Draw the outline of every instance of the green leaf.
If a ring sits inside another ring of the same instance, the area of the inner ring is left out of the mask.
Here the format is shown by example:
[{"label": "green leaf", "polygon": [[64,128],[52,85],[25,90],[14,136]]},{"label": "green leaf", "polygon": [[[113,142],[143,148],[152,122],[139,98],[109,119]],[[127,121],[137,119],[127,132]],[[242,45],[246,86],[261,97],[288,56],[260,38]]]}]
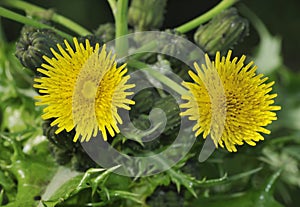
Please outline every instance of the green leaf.
[{"label": "green leaf", "polygon": [[[1,187],[0,187],[2,195],[3,196],[5,190],[6,196],[7,194],[8,199],[13,199],[15,196],[17,192],[16,191],[16,186],[13,180],[10,176],[6,175],[5,175],[4,171],[0,171],[0,181]],[[0,200],[0,204],[2,203]],[[1,188],[2,186],[2,190]]]},{"label": "green leaf", "polygon": [[228,177],[227,173],[226,175],[225,173],[224,176],[220,178],[207,180],[205,179],[201,181],[198,181],[198,186],[203,187],[210,187],[217,186],[223,184],[232,183],[234,181],[241,179],[245,177],[249,177],[251,175],[256,173],[262,169],[260,166],[259,168],[258,168],[244,172]]},{"label": "green leaf", "polygon": [[[270,168],[275,171],[282,170],[281,180],[290,186],[292,185],[295,186],[300,186],[300,180],[299,161],[293,156],[292,156],[284,150],[286,148],[280,149],[275,146],[268,146],[263,149],[262,154],[263,152],[263,157],[259,158],[263,161],[269,164]],[[299,146],[298,149],[299,150]],[[299,155],[299,151],[298,152]]]},{"label": "green leaf", "polygon": [[300,146],[299,145],[297,146],[285,146],[283,150],[283,152],[288,154],[295,158],[299,161],[300,161],[300,152],[299,154],[300,150]]},{"label": "green leaf", "polygon": [[184,186],[194,197],[197,197],[197,195],[195,191],[194,192],[194,187],[197,183],[195,178],[187,174],[185,174],[179,170],[177,170],[169,169],[166,173],[170,176],[170,180],[174,183],[175,183],[176,187],[177,187],[177,191],[180,192],[180,186]]},{"label": "green leaf", "polygon": [[281,66],[283,62],[282,60],[281,53],[281,38],[276,36],[272,36],[267,32],[260,32],[260,43],[254,57],[254,61],[255,63],[258,67],[258,71],[265,74],[269,74]]},{"label": "green leaf", "polygon": [[[50,191],[53,191],[47,195],[48,199],[44,200],[45,196],[43,196],[43,200],[42,202],[45,206],[49,207],[53,207],[57,205],[57,204],[61,204],[74,196],[77,196],[81,192],[86,189],[90,189],[92,193],[89,193],[91,200],[94,195],[97,189],[98,189],[100,185],[102,190],[106,188],[105,182],[107,178],[113,171],[120,166],[116,166],[106,170],[102,168],[94,168],[87,170],[84,174],[80,173],[74,175],[74,172],[63,169],[57,173],[52,182],[56,183],[56,189]],[[60,175],[65,177],[66,172],[71,177],[65,182],[63,184],[61,179],[59,179]],[[109,195],[112,193],[110,189],[108,192],[109,194],[106,200],[109,200]],[[120,191],[119,194],[125,196],[125,194]],[[106,193],[104,191],[101,193]]]},{"label": "green leaf", "polygon": [[1,189],[0,192],[0,206],[3,202],[4,190],[4,189]]},{"label": "green leaf", "polygon": [[280,171],[276,171],[265,183],[263,183],[259,189],[254,188],[244,192],[232,195],[220,196],[215,196],[208,198],[198,198],[200,199],[194,201],[191,206],[199,206],[220,207],[218,206],[227,207],[254,207],[252,206],[259,207],[283,207],[283,205],[282,205],[273,198],[273,192],[274,186],[280,174]]},{"label": "green leaf", "polygon": [[[13,153],[10,158],[10,163],[2,164],[1,168],[12,175],[13,175],[13,178],[17,180],[17,192],[13,198],[10,197],[9,203],[6,207],[20,206],[24,206],[33,207],[37,206],[38,200],[37,202],[36,197],[40,197],[43,191],[50,180],[56,168],[53,160],[48,158],[49,154],[47,151],[40,151],[40,154],[27,154],[23,152],[21,143],[14,138],[11,138],[2,134],[1,139],[6,139],[8,145],[5,147],[13,148]],[[4,178],[6,182],[10,182],[8,178]],[[7,191],[8,195],[12,192],[8,192]]]},{"label": "green leaf", "polygon": [[[84,174],[80,173],[80,174],[75,173],[67,169],[61,168],[56,174],[56,176],[52,179],[52,183],[55,183],[53,192],[47,193],[52,195],[43,196],[43,199],[48,196],[48,199],[42,201],[45,206],[49,207],[53,207],[60,203],[61,203],[68,199],[74,195],[87,188],[91,187],[87,184],[92,174],[104,171],[104,169],[90,169]],[[66,179],[65,174],[69,175],[69,178]],[[62,177],[64,178],[59,178]]]},{"label": "green leaf", "polygon": [[265,74],[269,74],[282,65],[283,61],[281,55],[281,38],[277,36],[272,36],[269,32],[267,28],[264,24],[259,17],[255,16],[257,15],[245,6],[243,5],[241,6],[240,7],[240,11],[249,19],[253,26],[257,31],[259,35],[260,41],[260,43],[254,55],[254,61],[255,63],[258,67],[258,71]]},{"label": "green leaf", "polygon": [[82,180],[82,175],[78,175],[78,176],[72,178],[66,182],[58,189],[54,193],[50,198],[49,200],[43,201],[42,201],[45,206],[49,207],[53,207],[60,203],[64,202],[66,200],[72,196],[76,194],[80,191],[88,187],[87,185],[83,186],[84,185],[80,185],[80,183]]}]

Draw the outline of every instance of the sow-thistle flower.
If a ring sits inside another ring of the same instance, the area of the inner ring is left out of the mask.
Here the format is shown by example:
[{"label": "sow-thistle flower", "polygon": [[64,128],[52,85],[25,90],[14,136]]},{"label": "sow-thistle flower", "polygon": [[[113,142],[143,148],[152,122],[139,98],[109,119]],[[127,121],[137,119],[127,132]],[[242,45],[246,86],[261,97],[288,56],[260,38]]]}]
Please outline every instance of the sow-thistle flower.
[{"label": "sow-thistle flower", "polygon": [[100,130],[104,140],[107,140],[107,130],[112,137],[120,131],[117,125],[122,124],[122,120],[118,113],[118,109],[122,108],[130,111],[129,105],[135,102],[126,98],[133,93],[125,91],[134,87],[134,84],[126,84],[130,77],[129,75],[124,76],[127,71],[125,63],[118,68],[114,57],[111,53],[107,53],[105,44],[101,49],[98,43],[93,48],[87,39],[85,45],[81,43],[74,37],[75,52],[68,42],[64,41],[66,48],[65,50],[61,45],[57,45],[60,54],[51,48],[54,58],[43,57],[47,63],[37,70],[45,76],[37,79],[36,77],[34,87],[39,89],[40,96],[36,96],[37,101],[36,105],[46,105],[43,111],[42,119],[46,119],[55,118],[51,126],[57,125],[58,128],[55,133],[59,133],[64,130],[68,132],[75,128],[76,133],[73,140],[76,141],[81,137],[81,141],[88,141],[92,136],[96,136]]},{"label": "sow-thistle flower", "polygon": [[216,53],[215,61],[211,61],[206,54],[206,65],[202,64],[201,69],[197,63],[194,64],[197,74],[191,71],[188,72],[194,82],[183,82],[182,84],[188,89],[189,93],[182,96],[183,99],[188,101],[180,105],[185,111],[181,112],[181,116],[188,116],[190,120],[197,121],[193,128],[197,137],[202,133],[205,139],[209,134],[216,146],[226,147],[229,152],[237,151],[236,145],[243,145],[245,142],[251,146],[255,146],[257,141],[265,139],[260,133],[270,134],[269,130],[264,127],[277,119],[276,114],[272,111],[280,110],[281,106],[273,106],[274,99],[278,94],[269,94],[272,90],[272,86],[275,82],[266,83],[268,78],[263,76],[263,74],[256,75],[257,66],[253,66],[253,61],[244,66],[245,56],[242,56],[239,61],[237,57],[230,61],[231,57],[232,51],[228,51],[227,57],[221,57],[219,52]]}]

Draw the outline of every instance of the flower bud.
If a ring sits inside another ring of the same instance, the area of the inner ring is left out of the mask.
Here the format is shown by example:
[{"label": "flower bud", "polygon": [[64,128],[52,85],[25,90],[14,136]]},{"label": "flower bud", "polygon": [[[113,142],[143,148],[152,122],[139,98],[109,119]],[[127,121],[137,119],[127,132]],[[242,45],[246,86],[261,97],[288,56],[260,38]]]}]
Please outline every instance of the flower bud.
[{"label": "flower bud", "polygon": [[104,43],[112,40],[115,39],[115,25],[112,23],[107,23],[105,24],[101,24],[95,32],[95,35],[99,37]]},{"label": "flower bud", "polygon": [[[181,56],[183,56],[183,52],[184,54],[188,54],[190,51],[186,48],[185,41],[182,41],[183,38],[187,39],[186,35],[178,33],[176,30],[172,30],[168,29],[163,32],[170,34],[171,35],[164,35],[163,33],[161,38],[165,41],[162,42],[162,51],[163,55],[164,53],[168,54],[168,56],[176,57]],[[172,37],[178,37],[176,38],[170,38]]]},{"label": "flower bud", "polygon": [[73,149],[78,147],[78,144],[73,142],[72,140],[75,134],[75,131],[73,130],[69,132],[64,131],[58,134],[55,133],[56,129],[57,131],[57,126],[52,126],[50,125],[53,120],[54,119],[44,120],[42,127],[43,129],[43,133],[49,141],[51,143],[55,146],[60,149],[63,149],[69,151],[73,151]]},{"label": "flower bud", "polygon": [[72,141],[75,133],[75,131],[73,130],[69,132],[63,131],[57,135],[55,132],[57,130],[57,126],[51,126],[50,124],[52,120],[45,120],[42,126],[43,128],[43,133],[49,141],[49,147],[50,151],[56,162],[60,165],[65,165],[70,164],[72,168],[78,171],[84,171],[91,167],[95,167],[96,163],[88,156],[82,147],[80,143],[76,142],[76,143]]},{"label": "flower bud", "polygon": [[194,35],[194,39],[197,44],[210,55],[214,55],[218,51],[223,52],[221,51],[226,51],[232,47],[235,44],[242,40],[248,34],[249,26],[248,22],[246,19],[239,16],[235,8],[231,8],[224,11],[218,15],[213,18],[210,22],[203,26],[200,26]]},{"label": "flower bud", "polygon": [[132,2],[129,9],[128,16],[128,21],[130,25],[134,27],[136,31],[142,31],[159,28],[162,24],[164,19],[164,12],[167,1],[168,0],[132,0]]},{"label": "flower bud", "polygon": [[45,55],[48,57],[52,57],[53,55],[50,50],[50,48],[56,48],[56,45],[63,42],[63,38],[51,30],[49,29],[33,29],[32,27],[28,27],[23,29],[22,30],[21,36],[16,45],[16,51],[15,55],[20,61],[23,66],[32,70],[35,74],[39,74],[37,73],[36,68],[40,67],[43,62],[44,62],[42,57]]}]

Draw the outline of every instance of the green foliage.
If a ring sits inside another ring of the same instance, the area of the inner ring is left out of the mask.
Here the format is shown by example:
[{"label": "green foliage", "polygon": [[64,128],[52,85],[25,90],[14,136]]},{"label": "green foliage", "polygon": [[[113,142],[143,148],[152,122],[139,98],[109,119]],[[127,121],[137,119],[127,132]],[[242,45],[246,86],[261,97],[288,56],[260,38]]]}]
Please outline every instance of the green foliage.
[{"label": "green foliage", "polygon": [[[259,71],[260,71],[265,74],[269,74],[275,70],[283,65],[283,61],[281,55],[281,38],[278,36],[272,36],[262,21],[251,11],[247,8],[247,7],[243,6],[241,8],[242,12],[246,15],[251,22],[253,26],[256,29],[260,39],[260,43],[257,47],[256,51],[254,55],[254,59],[255,63],[259,66]],[[272,61],[268,60],[272,59]]]},{"label": "green foliage", "polygon": [[193,206],[202,205],[213,207],[222,206],[226,207],[229,206],[237,207],[240,206],[250,207],[254,206],[261,207],[282,207],[282,205],[275,200],[272,195],[275,182],[278,178],[280,174],[280,171],[278,171],[267,179],[267,180],[263,185],[258,188],[254,188],[242,193],[222,197],[210,198],[202,198],[197,200],[193,203],[192,204]]},{"label": "green foliage", "polygon": [[54,120],[48,120],[43,122],[43,133],[49,141],[49,147],[50,151],[54,158],[57,163],[61,165],[70,165],[71,168],[80,171],[84,171],[92,167],[96,166],[94,161],[86,154],[82,147],[80,143],[74,143],[73,138],[75,134],[74,130],[68,133],[64,131],[58,134],[55,133],[57,126],[50,126],[50,123]]},{"label": "green foliage", "polygon": [[[270,126],[272,134],[265,137],[265,141],[254,148],[244,145],[238,153],[232,154],[218,148],[204,164],[198,161],[199,152],[203,146],[203,141],[198,137],[192,149],[181,161],[166,171],[146,177],[128,177],[117,174],[120,165],[107,169],[101,168],[88,156],[79,143],[73,143],[74,131],[55,134],[56,127],[49,124],[53,120],[41,121],[41,108],[35,106],[33,97],[38,94],[32,89],[33,77],[37,74],[35,69],[43,62],[42,55],[52,56],[49,47],[56,48],[56,43],[62,43],[62,38],[48,29],[38,29],[26,26],[22,29],[16,50],[14,42],[8,42],[5,38],[2,28],[0,28],[0,195],[0,206],[12,207],[21,206],[69,207],[74,206],[140,206],[144,207],[167,206],[213,206],[278,207],[285,205],[293,205],[295,198],[292,193],[300,187],[300,143],[299,139],[300,121],[300,112],[299,91],[300,75],[291,71],[283,63],[281,52],[281,38],[270,34],[260,20],[250,15],[246,15],[259,33],[260,42],[253,56],[261,72],[270,74],[277,83],[274,87],[279,96],[276,102],[284,108],[278,114],[279,120]],[[108,140],[116,149],[128,155],[137,156],[145,156],[160,152],[170,146],[177,134],[180,123],[179,109],[175,99],[161,90],[149,89],[142,91],[133,98],[136,102],[130,113],[134,126],[142,133],[129,132],[136,136],[131,140],[120,134]],[[199,28],[195,35],[196,42],[201,43],[207,51],[226,50],[247,33],[247,21],[238,17],[235,10],[231,9]],[[162,23],[165,1],[158,6],[157,1],[133,1],[129,13],[129,20],[136,30],[142,30],[159,27]],[[167,74],[173,71],[186,81],[188,68],[179,61],[172,58],[145,54],[141,59]],[[158,138],[150,142],[143,143],[142,139],[162,124],[155,122],[151,129],[150,112],[153,107],[163,109],[167,119],[166,127]],[[93,34],[78,38],[80,42],[84,42],[86,38],[90,40],[92,45],[113,40],[115,36],[115,24],[109,23],[100,26]],[[160,166],[168,165],[167,160],[153,159],[153,173]],[[145,167],[139,163],[133,163],[137,168],[139,176],[143,174]],[[169,50],[176,54],[176,47],[171,44],[164,47]],[[146,76],[154,86],[161,83]],[[150,9],[159,6],[159,10],[145,10],[143,3]],[[191,35],[181,36],[190,39]]]},{"label": "green foliage", "polygon": [[[24,205],[28,206],[36,206],[41,195],[47,184],[50,180],[54,173],[56,168],[51,157],[47,152],[45,143],[41,143],[25,147],[22,150],[22,145],[20,141],[17,141],[15,137],[9,137],[2,134],[1,137],[1,148],[7,148],[7,152],[6,150],[1,151],[1,157],[8,153],[8,150],[12,155],[7,157],[6,159],[1,159],[2,161],[0,166],[2,171],[0,176],[1,178],[1,185],[3,188],[3,194],[6,196],[8,204],[5,206],[20,206]],[[24,150],[29,151],[25,154]],[[37,141],[42,138],[38,137]],[[39,148],[39,151],[34,149]]]}]

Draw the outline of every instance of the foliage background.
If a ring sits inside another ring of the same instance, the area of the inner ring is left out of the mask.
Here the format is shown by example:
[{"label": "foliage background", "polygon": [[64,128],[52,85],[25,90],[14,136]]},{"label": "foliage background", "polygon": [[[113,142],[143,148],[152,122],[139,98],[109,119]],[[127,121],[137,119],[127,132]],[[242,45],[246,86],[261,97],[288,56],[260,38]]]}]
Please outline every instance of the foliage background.
[{"label": "foliage background", "polygon": [[[289,0],[285,1],[277,0],[269,1],[249,0],[244,2],[262,20],[272,34],[281,37],[282,41],[282,47],[281,54],[285,65],[291,76],[296,76],[293,81],[288,87],[278,91],[281,100],[287,98],[299,103],[297,93],[292,93],[292,91],[299,91],[300,76],[299,71],[300,60],[299,56],[300,42],[299,38],[300,28],[300,16],[299,14],[300,2],[295,0]],[[57,12],[66,16],[84,26],[90,30],[95,30],[100,23],[113,22],[113,18],[109,6],[105,0],[75,0],[71,1],[51,0],[35,0],[30,2],[48,8],[54,8]],[[167,6],[164,25],[163,28],[172,28],[181,24],[195,17],[211,8],[219,2],[215,0],[211,1],[199,1],[189,0],[183,1],[169,0]],[[251,53],[259,43],[259,37],[255,30],[251,27],[249,36],[245,38],[243,43],[236,46],[234,52],[236,56],[243,53]],[[13,42],[17,40],[22,25],[13,21],[5,19],[1,19],[4,31],[8,41]],[[296,207],[300,202],[300,191],[299,187],[290,191],[293,202],[286,205],[290,207]],[[283,109],[279,115],[279,120],[282,118],[289,118],[286,114],[285,105],[282,105]],[[300,118],[297,117],[288,121],[296,123],[285,123],[287,125],[292,124],[300,126],[299,122]],[[192,31],[191,33],[187,35],[192,35]],[[271,59],[267,61],[273,61]],[[279,121],[279,124],[283,123]],[[285,132],[288,134],[288,130]]]}]

